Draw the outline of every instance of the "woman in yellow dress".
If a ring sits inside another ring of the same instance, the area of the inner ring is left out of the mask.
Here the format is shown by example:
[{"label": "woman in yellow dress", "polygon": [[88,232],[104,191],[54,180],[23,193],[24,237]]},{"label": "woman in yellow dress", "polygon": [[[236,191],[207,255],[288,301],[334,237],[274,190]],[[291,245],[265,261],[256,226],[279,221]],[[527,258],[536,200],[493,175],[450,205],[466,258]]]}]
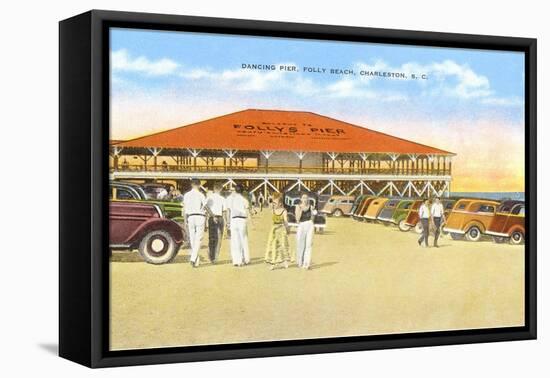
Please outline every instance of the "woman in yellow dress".
[{"label": "woman in yellow dress", "polygon": [[289,238],[288,240],[287,225],[288,221],[287,212],[282,203],[281,194],[277,193],[273,196],[272,209],[272,219],[273,225],[270,231],[266,249],[265,260],[270,266],[270,270],[274,270],[279,264],[283,264],[286,269],[291,260]]}]

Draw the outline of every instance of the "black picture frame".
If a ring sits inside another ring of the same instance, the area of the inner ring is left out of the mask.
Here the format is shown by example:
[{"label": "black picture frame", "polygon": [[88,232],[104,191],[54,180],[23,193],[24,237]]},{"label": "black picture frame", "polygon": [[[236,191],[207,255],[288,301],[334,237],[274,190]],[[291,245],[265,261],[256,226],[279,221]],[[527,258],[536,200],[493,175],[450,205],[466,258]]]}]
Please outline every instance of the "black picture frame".
[{"label": "black picture frame", "polygon": [[[90,367],[101,367],[289,355],[488,342],[535,339],[537,326],[536,307],[536,45],[536,39],[320,25],[106,11],[93,10],[60,22],[59,27],[59,160],[59,213],[59,356]],[[449,331],[317,339],[116,351],[108,351],[108,260],[103,252],[108,244],[108,203],[109,83],[109,46],[108,31],[109,27],[120,27],[311,39],[372,42],[397,44],[516,51],[525,52],[525,164],[527,217],[525,255],[525,327]]]}]

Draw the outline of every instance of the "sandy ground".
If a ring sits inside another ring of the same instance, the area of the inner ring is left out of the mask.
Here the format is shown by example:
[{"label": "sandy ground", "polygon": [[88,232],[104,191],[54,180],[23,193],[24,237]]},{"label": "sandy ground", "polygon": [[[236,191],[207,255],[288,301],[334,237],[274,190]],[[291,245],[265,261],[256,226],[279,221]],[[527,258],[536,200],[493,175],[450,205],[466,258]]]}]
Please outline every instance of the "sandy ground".
[{"label": "sandy ground", "polygon": [[[421,248],[416,243],[417,235],[412,232],[404,233],[393,227],[358,222],[345,218],[329,218],[326,233],[314,237],[313,266],[309,272],[293,267],[269,271],[263,259],[270,221],[269,214],[265,212],[255,218],[249,232],[252,262],[248,267],[233,268],[229,255],[229,240],[224,240],[219,263],[214,266],[206,262],[194,270],[188,263],[187,250],[181,250],[174,263],[158,266],[143,263],[137,252],[116,252],[111,259],[111,350],[322,337],[514,326],[524,325],[524,246],[499,245],[489,241],[474,243],[443,238],[440,248]],[[207,250],[204,244],[201,254],[205,262]],[[295,244],[295,234],[290,237],[292,249]]]}]

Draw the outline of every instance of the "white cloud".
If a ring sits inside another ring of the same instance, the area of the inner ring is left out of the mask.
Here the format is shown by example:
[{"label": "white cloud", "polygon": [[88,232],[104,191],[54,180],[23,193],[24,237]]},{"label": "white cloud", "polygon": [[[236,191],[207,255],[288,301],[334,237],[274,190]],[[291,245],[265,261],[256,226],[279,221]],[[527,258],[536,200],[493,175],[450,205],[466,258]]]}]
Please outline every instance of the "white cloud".
[{"label": "white cloud", "polygon": [[[393,82],[408,82],[410,86],[417,82],[420,89],[415,96],[430,97],[444,96],[464,100],[476,100],[485,105],[492,106],[517,106],[524,103],[521,98],[503,98],[496,96],[487,77],[476,72],[466,64],[460,64],[452,60],[446,60],[424,64],[411,61],[398,66],[393,66],[382,60],[376,60],[371,63],[359,62],[354,64],[357,76],[347,76],[332,82],[318,81],[300,72],[290,72],[278,70],[262,70],[237,68],[233,69],[217,70],[206,68],[197,68],[184,70],[180,64],[169,58],[154,60],[144,56],[133,57],[125,48],[111,53],[111,61],[113,72],[135,72],[150,76],[177,75],[197,85],[205,83],[234,91],[253,92],[286,91],[301,96],[325,96],[335,98],[357,98],[388,102],[405,101],[409,99],[410,94],[405,93],[404,88],[382,89],[374,85],[377,80],[381,80],[380,76],[358,75],[359,71],[404,73],[408,79],[414,75],[428,74],[428,80],[410,80],[399,78],[386,77],[382,80]],[[273,66],[300,66],[291,62],[280,62]]]},{"label": "white cloud", "polygon": [[132,57],[124,48],[111,53],[111,67],[114,72],[119,71],[138,72],[146,75],[155,76],[173,74],[179,68],[179,64],[172,60],[167,58],[163,58],[158,60],[151,60],[144,56]]},{"label": "white cloud", "polygon": [[[425,92],[434,95],[444,95],[466,99],[486,97],[493,94],[487,77],[476,73],[467,64],[459,64],[452,60],[448,60],[426,64],[421,64],[414,62],[408,62],[401,65],[393,67],[380,60],[378,60],[371,64],[360,62],[356,64],[359,70],[372,71],[404,73],[409,79],[412,74],[420,75],[424,74],[428,75],[428,80],[418,80],[417,82],[426,86],[432,85],[432,90]],[[373,76],[363,76],[364,80],[369,81],[373,80]]]},{"label": "white cloud", "polygon": [[484,98],[481,102],[486,105],[498,106],[502,106],[506,107],[511,106],[523,106],[525,105],[524,100],[518,97],[511,97],[503,98],[493,97]]},{"label": "white cloud", "polygon": [[[311,80],[306,78],[295,72],[289,72],[277,70],[254,70],[237,68],[239,69],[217,71],[209,69],[196,69],[185,71],[179,75],[185,79],[196,80],[203,80],[214,83],[219,86],[231,88],[236,91],[252,91],[256,92],[274,90],[286,90],[301,95],[305,96],[318,93],[322,88]],[[278,63],[273,66],[278,67],[281,65],[293,66],[293,63]]]}]

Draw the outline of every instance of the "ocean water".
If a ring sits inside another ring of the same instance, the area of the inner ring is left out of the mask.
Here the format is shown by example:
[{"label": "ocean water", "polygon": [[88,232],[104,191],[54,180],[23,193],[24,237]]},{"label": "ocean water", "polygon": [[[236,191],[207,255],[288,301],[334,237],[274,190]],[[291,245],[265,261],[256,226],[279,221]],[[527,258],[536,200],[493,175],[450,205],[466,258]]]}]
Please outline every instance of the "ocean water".
[{"label": "ocean water", "polygon": [[460,197],[477,198],[497,200],[499,201],[506,200],[525,200],[525,192],[452,192],[449,194],[453,197]]}]

